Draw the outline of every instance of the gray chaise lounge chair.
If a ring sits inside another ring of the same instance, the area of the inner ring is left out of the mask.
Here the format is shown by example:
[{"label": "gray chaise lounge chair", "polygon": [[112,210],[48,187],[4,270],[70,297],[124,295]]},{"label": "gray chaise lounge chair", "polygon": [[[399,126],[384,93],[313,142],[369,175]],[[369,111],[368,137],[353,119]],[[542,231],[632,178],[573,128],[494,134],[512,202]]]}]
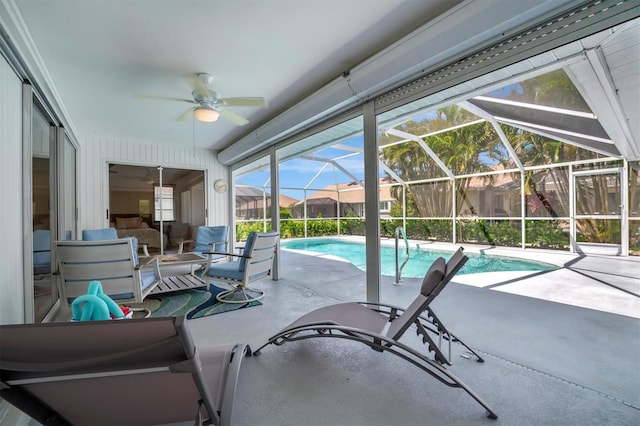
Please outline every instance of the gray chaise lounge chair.
[{"label": "gray chaise lounge chair", "polygon": [[0,326],[0,396],[42,424],[140,425],[192,421],[205,424],[231,424],[232,407],[241,360],[250,350],[247,345],[235,344],[206,347],[195,347],[183,316],[145,319],[14,325]]},{"label": "gray chaise lounge chair", "polygon": [[[475,392],[444,367],[451,364],[451,342],[462,344],[480,362],[484,361],[478,354],[448,331],[429,306],[439,293],[460,269],[468,259],[459,247],[447,263],[441,256],[433,263],[423,280],[420,293],[407,309],[389,305],[367,302],[351,302],[332,305],[315,310],[303,316],[273,336],[252,354],[258,355],[263,348],[270,344],[281,345],[285,343],[310,338],[323,337],[342,338],[362,342],[377,351],[392,353],[413,364],[443,383],[451,387],[462,388],[488,411],[488,418],[496,419],[497,415]],[[421,353],[415,349],[399,342],[404,333],[413,324],[426,346],[426,354]],[[449,347],[448,358],[441,350],[440,346],[434,342],[429,333],[437,334],[439,342],[446,341]]]}]

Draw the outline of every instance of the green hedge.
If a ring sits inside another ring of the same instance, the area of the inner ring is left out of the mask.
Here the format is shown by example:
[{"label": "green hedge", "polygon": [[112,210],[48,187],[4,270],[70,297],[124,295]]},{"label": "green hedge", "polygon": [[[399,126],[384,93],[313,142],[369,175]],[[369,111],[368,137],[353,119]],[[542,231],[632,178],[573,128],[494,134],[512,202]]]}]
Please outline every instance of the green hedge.
[{"label": "green hedge", "polygon": [[[457,242],[517,247],[521,244],[520,222],[504,220],[457,220]],[[526,244],[530,247],[567,250],[569,246],[569,235],[562,228],[558,221],[536,220],[537,221],[526,221]],[[419,219],[407,219],[406,223],[407,227],[406,232],[407,238],[419,240],[432,240],[444,242],[452,242],[452,221],[444,219],[423,220]],[[307,237],[338,235],[338,221],[334,219],[309,219],[307,223]],[[305,237],[303,220],[281,220],[280,225],[281,238],[301,238]],[[365,236],[365,219],[340,219],[340,234]],[[250,232],[263,232],[263,221],[236,223],[236,234],[239,241],[244,241]],[[397,227],[402,225],[402,219],[383,219],[380,223],[381,237],[393,237]],[[270,221],[267,225],[267,230],[271,229]]]},{"label": "green hedge", "polygon": [[341,234],[346,235],[352,235],[365,236],[365,223],[364,219],[341,219],[340,224],[341,230]]},{"label": "green hedge", "polygon": [[[244,222],[236,223],[236,239],[239,241],[246,241],[247,238],[250,232],[264,232],[263,225],[263,221],[257,221],[255,222]],[[267,231],[271,229],[271,225],[269,221],[267,224]]]},{"label": "green hedge", "polygon": [[477,244],[487,244],[501,246],[519,246],[521,243],[521,234],[519,221],[514,221],[513,225],[508,221],[471,220],[458,220],[457,227],[458,241]]},{"label": "green hedge", "polygon": [[531,247],[555,249],[564,249],[568,250],[570,245],[570,237],[568,232],[563,231],[558,221],[548,221],[525,221],[526,231],[526,244]]}]

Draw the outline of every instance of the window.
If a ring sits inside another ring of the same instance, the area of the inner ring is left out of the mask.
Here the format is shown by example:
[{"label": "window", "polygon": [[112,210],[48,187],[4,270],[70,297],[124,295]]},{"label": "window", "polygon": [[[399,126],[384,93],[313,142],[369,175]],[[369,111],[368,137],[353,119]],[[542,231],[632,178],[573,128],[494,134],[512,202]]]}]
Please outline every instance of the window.
[{"label": "window", "polygon": [[162,187],[158,186],[154,186],[154,220],[159,222],[161,217],[163,221],[175,221],[174,194],[174,185],[163,185]]},{"label": "window", "polygon": [[146,217],[150,216],[150,200],[146,199],[140,199],[142,200],[138,200],[138,211],[141,217]]}]

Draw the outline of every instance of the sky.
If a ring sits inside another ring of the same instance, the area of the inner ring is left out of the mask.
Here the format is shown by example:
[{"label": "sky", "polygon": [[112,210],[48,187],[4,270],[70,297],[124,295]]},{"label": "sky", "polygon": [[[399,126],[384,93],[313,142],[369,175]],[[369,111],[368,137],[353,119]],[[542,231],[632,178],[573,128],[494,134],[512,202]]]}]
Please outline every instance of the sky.
[{"label": "sky", "polygon": [[[280,163],[280,193],[298,199],[304,198],[302,190],[294,190],[288,188],[302,188],[307,187],[315,190],[338,183],[350,182],[355,180],[338,168],[330,164],[321,171],[326,162],[298,158]],[[362,153],[355,153],[344,150],[331,148],[325,148],[311,154],[316,157],[332,159],[356,178],[360,180],[364,179],[364,161]],[[270,192],[270,174],[269,170],[252,173],[237,179],[235,183],[261,188],[267,185],[266,192]],[[363,140],[361,135],[340,143],[360,150],[363,146]]]},{"label": "sky", "polygon": [[[280,183],[281,193],[297,199],[304,199],[304,194],[302,190],[294,190],[289,188],[303,188],[307,186],[313,191],[334,184],[352,182],[354,177],[360,180],[364,179],[364,164],[363,155],[340,149],[329,147],[310,154],[316,157],[331,159],[340,158],[335,161],[353,176],[348,175],[338,168],[329,164],[321,173],[320,171],[326,163],[298,158],[280,164]],[[235,183],[262,188],[266,187],[266,191],[270,193],[270,172],[266,170],[252,173],[237,179]],[[361,150],[363,146],[363,136],[359,135],[338,143]],[[436,111],[422,111],[411,117],[412,121],[418,122],[435,118]],[[492,96],[504,96],[512,90],[518,90],[517,86],[511,85],[491,93]],[[384,170],[380,169],[380,177],[385,176]],[[495,163],[495,160],[491,160],[487,157],[487,163]]]}]

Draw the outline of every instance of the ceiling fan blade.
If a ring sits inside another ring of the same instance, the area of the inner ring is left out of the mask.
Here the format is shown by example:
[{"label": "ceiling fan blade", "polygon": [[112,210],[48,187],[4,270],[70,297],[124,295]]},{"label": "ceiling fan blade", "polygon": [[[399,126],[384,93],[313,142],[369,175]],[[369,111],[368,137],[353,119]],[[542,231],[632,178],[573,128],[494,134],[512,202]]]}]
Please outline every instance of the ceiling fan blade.
[{"label": "ceiling fan blade", "polygon": [[243,117],[231,111],[223,109],[219,110],[221,116],[237,125],[241,125],[239,126],[245,125],[249,123],[249,121]]},{"label": "ceiling fan blade", "polygon": [[194,110],[196,108],[191,108],[179,116],[179,117],[175,120],[179,122],[185,121],[189,118],[191,114]]},{"label": "ceiling fan blade", "polygon": [[199,77],[195,76],[189,76],[184,78],[186,82],[192,89],[195,95],[202,97],[206,97],[205,98],[210,96],[209,92],[209,88],[207,86]]},{"label": "ceiling fan blade", "polygon": [[161,100],[176,101],[181,102],[185,102],[194,104],[196,103],[194,100],[190,99],[171,97],[154,96],[148,95],[137,94],[133,97],[146,99]]},{"label": "ceiling fan blade", "polygon": [[225,106],[236,107],[258,107],[267,108],[268,106],[266,99],[262,97],[234,97],[230,98],[223,98],[218,100]]}]

